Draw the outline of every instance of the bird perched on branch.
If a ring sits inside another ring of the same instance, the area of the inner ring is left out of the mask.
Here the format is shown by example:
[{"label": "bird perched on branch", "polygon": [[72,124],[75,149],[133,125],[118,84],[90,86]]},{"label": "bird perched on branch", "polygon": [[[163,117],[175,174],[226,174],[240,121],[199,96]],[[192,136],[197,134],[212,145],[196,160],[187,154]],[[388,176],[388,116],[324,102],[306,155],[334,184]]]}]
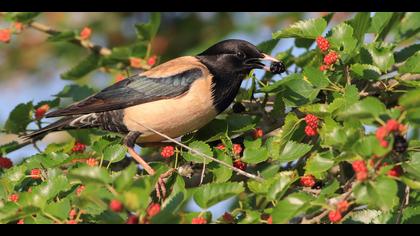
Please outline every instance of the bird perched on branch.
[{"label": "bird perched on branch", "polygon": [[35,141],[41,139],[50,132],[69,129],[98,128],[119,133],[125,135],[124,142],[130,154],[151,175],[156,173],[133,149],[135,144],[141,144],[164,141],[163,137],[148,129],[149,127],[171,137],[175,138],[203,127],[231,104],[240,89],[241,83],[253,69],[262,69],[270,71],[270,67],[264,65],[261,61],[266,60],[276,63],[281,63],[276,59],[261,52],[253,45],[247,41],[231,39],[219,42],[196,56],[185,56],[171,60],[143,73],[126,78],[81,101],[64,108],[48,113],[45,117],[65,117],[45,127],[26,136],[28,140]]}]

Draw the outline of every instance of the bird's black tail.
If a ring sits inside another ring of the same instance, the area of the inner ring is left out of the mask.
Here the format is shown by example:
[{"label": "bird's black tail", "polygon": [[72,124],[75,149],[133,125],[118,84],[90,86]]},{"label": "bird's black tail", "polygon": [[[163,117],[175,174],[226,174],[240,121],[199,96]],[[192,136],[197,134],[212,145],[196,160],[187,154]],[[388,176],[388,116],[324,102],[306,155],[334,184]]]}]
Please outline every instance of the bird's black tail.
[{"label": "bird's black tail", "polygon": [[73,127],[69,124],[77,117],[75,117],[69,116],[71,117],[66,117],[59,120],[45,127],[26,135],[22,136],[21,137],[25,143],[30,142],[28,143],[33,142],[41,139],[45,137],[48,133],[67,129],[73,129],[77,127]]}]

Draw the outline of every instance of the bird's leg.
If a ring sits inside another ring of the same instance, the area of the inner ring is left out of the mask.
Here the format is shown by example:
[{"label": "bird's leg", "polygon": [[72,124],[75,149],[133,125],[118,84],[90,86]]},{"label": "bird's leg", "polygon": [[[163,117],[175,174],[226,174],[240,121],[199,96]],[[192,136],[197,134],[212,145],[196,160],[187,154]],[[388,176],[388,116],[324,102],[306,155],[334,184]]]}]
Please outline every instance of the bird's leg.
[{"label": "bird's leg", "polygon": [[[140,135],[142,133],[138,132],[129,132],[129,133],[124,139],[124,145],[127,146],[129,154],[144,168],[149,175],[153,175],[156,173],[154,169],[141,157],[135,152],[134,147],[135,143],[137,139]],[[155,186],[156,192],[158,199],[164,199],[166,195],[166,186],[165,186],[167,178],[175,171],[175,169],[171,169],[166,172],[160,176]]]},{"label": "bird's leg", "polygon": [[124,138],[124,142],[125,146],[127,146],[129,154],[144,168],[149,175],[154,175],[155,173],[155,169],[154,171],[147,162],[135,152],[134,147],[136,139],[140,136],[141,133],[139,132],[129,132],[129,134]]}]

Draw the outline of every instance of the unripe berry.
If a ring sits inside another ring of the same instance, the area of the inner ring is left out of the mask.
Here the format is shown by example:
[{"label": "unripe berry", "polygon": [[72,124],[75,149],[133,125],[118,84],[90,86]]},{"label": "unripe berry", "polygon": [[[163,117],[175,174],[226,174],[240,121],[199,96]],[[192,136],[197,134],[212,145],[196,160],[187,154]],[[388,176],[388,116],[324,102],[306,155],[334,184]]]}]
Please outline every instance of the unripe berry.
[{"label": "unripe berry", "polygon": [[340,201],[337,205],[337,210],[342,213],[347,211],[349,207],[349,203],[346,201]]},{"label": "unripe berry", "polygon": [[9,43],[11,38],[11,30],[9,29],[0,29],[0,42]]},{"label": "unripe berry", "polygon": [[132,57],[128,60],[130,60],[130,66],[134,68],[141,68],[142,66],[142,59],[134,57]]},{"label": "unripe berry", "polygon": [[388,120],[385,126],[388,133],[389,132],[398,131],[399,129],[399,124],[400,126],[399,122],[393,119],[389,119],[391,120]]},{"label": "unripe berry", "polygon": [[222,144],[218,144],[215,148],[219,150],[225,150],[225,146]]},{"label": "unripe berry", "polygon": [[329,69],[329,66],[327,65],[322,65],[319,67],[320,71],[325,71]]},{"label": "unripe berry", "polygon": [[17,194],[11,194],[9,197],[9,201],[14,202],[15,202],[15,203],[19,201],[19,195]]},{"label": "unripe berry", "polygon": [[80,185],[76,190],[76,195],[79,196],[80,196],[83,191],[84,191],[85,187],[84,185]]},{"label": "unripe berry", "polygon": [[138,224],[139,222],[139,218],[135,215],[130,215],[127,220],[126,224]]},{"label": "unripe berry", "polygon": [[86,160],[86,164],[89,166],[93,167],[98,165],[100,163],[94,158],[89,158]]},{"label": "unripe berry", "polygon": [[155,55],[154,55],[150,57],[147,62],[148,65],[151,66],[155,65],[156,63],[157,56]]},{"label": "unripe berry", "polygon": [[403,174],[403,170],[401,166],[399,165],[395,166],[392,169],[388,171],[388,175],[390,176],[397,177],[401,176]]}]

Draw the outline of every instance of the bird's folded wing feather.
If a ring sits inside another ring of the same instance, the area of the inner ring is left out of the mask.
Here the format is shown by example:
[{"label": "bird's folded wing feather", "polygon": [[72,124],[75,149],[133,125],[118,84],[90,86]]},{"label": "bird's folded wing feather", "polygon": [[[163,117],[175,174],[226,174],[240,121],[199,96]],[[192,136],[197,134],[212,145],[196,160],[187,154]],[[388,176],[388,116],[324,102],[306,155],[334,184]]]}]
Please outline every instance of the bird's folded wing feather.
[{"label": "bird's folded wing feather", "polygon": [[84,114],[121,109],[132,106],[157,100],[171,98],[179,96],[187,92],[191,84],[196,80],[204,77],[205,72],[201,66],[196,66],[192,62],[189,67],[184,66],[180,72],[179,68],[174,68],[174,74],[168,75],[168,68],[164,66],[165,72],[160,78],[159,68],[157,66],[155,71],[149,71],[145,73],[127,78],[103,90],[98,93],[87,98],[66,108],[51,112],[45,116],[52,117]]}]

